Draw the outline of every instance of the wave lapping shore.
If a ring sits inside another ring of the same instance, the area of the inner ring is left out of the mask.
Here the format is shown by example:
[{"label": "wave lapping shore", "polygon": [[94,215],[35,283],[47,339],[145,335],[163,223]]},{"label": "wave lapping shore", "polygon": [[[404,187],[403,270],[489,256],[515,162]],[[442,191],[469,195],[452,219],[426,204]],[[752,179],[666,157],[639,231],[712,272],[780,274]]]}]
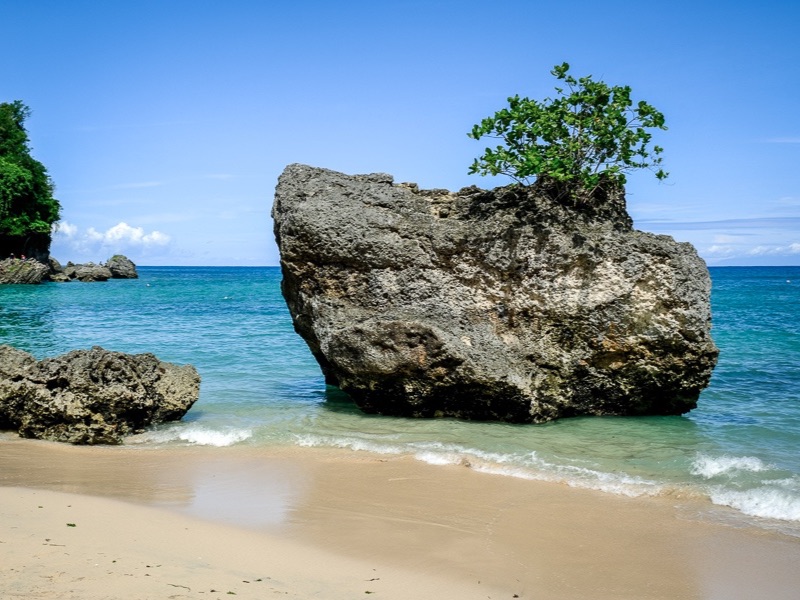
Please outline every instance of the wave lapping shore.
[{"label": "wave lapping shore", "polygon": [[154,598],[196,599],[232,595],[253,600],[268,597],[347,599],[369,595],[396,600],[421,597],[460,600],[491,598],[613,599],[792,598],[800,584],[800,545],[793,537],[706,519],[707,502],[672,497],[632,498],[555,484],[477,473],[461,465],[430,465],[405,457],[339,450],[287,447],[77,447],[6,437],[0,440],[0,596],[92,600]]}]

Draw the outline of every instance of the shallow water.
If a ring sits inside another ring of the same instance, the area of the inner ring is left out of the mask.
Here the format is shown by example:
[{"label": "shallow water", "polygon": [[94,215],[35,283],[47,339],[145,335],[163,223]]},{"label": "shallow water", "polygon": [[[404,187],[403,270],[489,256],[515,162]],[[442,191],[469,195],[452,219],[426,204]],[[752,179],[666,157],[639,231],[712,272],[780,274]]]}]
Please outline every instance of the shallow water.
[{"label": "shallow water", "polygon": [[784,526],[794,532],[800,523],[800,268],[712,268],[714,337],[722,353],[710,386],[701,396],[699,407],[684,417],[574,418],[538,426],[392,418],[361,414],[338,390],[326,388],[318,368],[302,340],[294,332],[280,292],[279,268],[227,268],[140,267],[140,279],[90,284],[71,283],[0,287],[0,340],[28,351],[40,358],[94,345],[127,352],[154,352],[163,360],[195,364],[203,378],[200,400],[181,423],[165,425],[129,441],[143,446],[226,445],[282,446],[287,445],[344,447],[375,452],[411,454],[433,464],[468,463],[474,469],[523,478],[552,480],[627,495],[680,493],[706,497],[716,504],[730,506],[768,527]]}]

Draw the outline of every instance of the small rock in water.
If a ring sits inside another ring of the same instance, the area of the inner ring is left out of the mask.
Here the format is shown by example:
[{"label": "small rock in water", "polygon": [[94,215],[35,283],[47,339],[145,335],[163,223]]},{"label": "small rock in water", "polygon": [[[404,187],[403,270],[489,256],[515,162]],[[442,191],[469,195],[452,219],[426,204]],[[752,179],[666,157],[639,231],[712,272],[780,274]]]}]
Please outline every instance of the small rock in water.
[{"label": "small rock in water", "polygon": [[58,357],[37,361],[32,355],[9,346],[0,346],[0,429],[16,429],[22,437],[43,439],[80,444],[119,444],[125,436],[142,432],[146,427],[160,422],[179,420],[199,397],[200,377],[192,365],[181,366],[161,361],[152,354],[126,354],[95,347],[89,350],[76,350]]}]

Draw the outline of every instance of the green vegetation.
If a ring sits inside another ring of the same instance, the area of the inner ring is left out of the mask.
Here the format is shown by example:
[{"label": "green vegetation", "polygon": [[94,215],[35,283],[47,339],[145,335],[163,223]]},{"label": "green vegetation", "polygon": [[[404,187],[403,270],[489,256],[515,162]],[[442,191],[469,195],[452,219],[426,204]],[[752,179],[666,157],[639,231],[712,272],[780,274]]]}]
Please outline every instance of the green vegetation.
[{"label": "green vegetation", "polygon": [[19,100],[9,103],[0,103],[0,236],[24,239],[32,235],[38,236],[50,234],[52,225],[60,218],[60,204],[53,196],[54,187],[45,167],[31,156],[27,133],[24,127],[25,119],[30,116],[30,109]]},{"label": "green vegetation", "polygon": [[469,174],[494,175],[503,174],[526,186],[539,178],[546,178],[560,184],[574,194],[578,192],[592,193],[606,182],[621,186],[627,181],[625,174],[636,169],[651,168],[660,181],[669,175],[660,168],[662,147],[655,145],[650,148],[651,136],[650,129],[666,129],[664,115],[642,100],[633,106],[630,86],[610,86],[589,76],[577,79],[568,74],[569,65],[564,63],[550,72],[567,87],[556,87],[558,97],[540,102],[516,95],[508,99],[509,106],[476,124],[468,135],[477,140],[485,136],[500,139],[503,143],[494,149],[486,148],[485,153],[471,164]]}]

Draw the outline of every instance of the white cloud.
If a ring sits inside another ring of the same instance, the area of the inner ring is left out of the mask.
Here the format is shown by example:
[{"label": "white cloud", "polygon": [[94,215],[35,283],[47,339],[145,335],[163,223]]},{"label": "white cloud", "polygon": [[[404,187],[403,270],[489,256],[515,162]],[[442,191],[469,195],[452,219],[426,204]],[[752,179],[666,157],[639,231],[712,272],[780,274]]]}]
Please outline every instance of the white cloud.
[{"label": "white cloud", "polygon": [[124,222],[120,222],[104,231],[99,231],[92,226],[82,232],[79,227],[63,220],[54,228],[53,237],[53,244],[58,250],[71,258],[75,256],[79,260],[95,260],[104,254],[125,253],[132,256],[149,255],[154,251],[165,248],[170,244],[171,239],[169,235],[157,230],[147,232],[141,227],[133,227]]},{"label": "white cloud", "polygon": [[777,255],[800,254],[800,243],[792,243],[785,246],[768,246],[762,245],[755,247],[748,251],[748,254],[756,256],[765,255]]},{"label": "white cloud", "polygon": [[800,253],[800,242],[791,242],[787,240],[782,243],[772,244],[763,242],[759,244],[745,243],[746,240],[735,240],[736,236],[729,236],[732,238],[728,244],[724,242],[725,235],[715,236],[714,242],[704,246],[698,245],[698,249],[702,247],[701,256],[711,264],[796,264],[797,258]]},{"label": "white cloud", "polygon": [[735,253],[735,247],[729,246],[716,244],[707,248],[705,254],[709,255],[720,256],[729,256]]},{"label": "white cloud", "polygon": [[71,238],[75,236],[78,231],[78,227],[66,221],[61,221],[53,224],[51,235],[60,235],[67,238]]},{"label": "white cloud", "polygon": [[161,246],[166,245],[170,240],[169,236],[156,230],[146,234],[142,227],[133,227],[124,222],[120,223],[110,228],[104,232],[99,232],[92,227],[88,229],[85,235],[87,239],[101,244],[105,246],[124,247],[138,247]]}]

